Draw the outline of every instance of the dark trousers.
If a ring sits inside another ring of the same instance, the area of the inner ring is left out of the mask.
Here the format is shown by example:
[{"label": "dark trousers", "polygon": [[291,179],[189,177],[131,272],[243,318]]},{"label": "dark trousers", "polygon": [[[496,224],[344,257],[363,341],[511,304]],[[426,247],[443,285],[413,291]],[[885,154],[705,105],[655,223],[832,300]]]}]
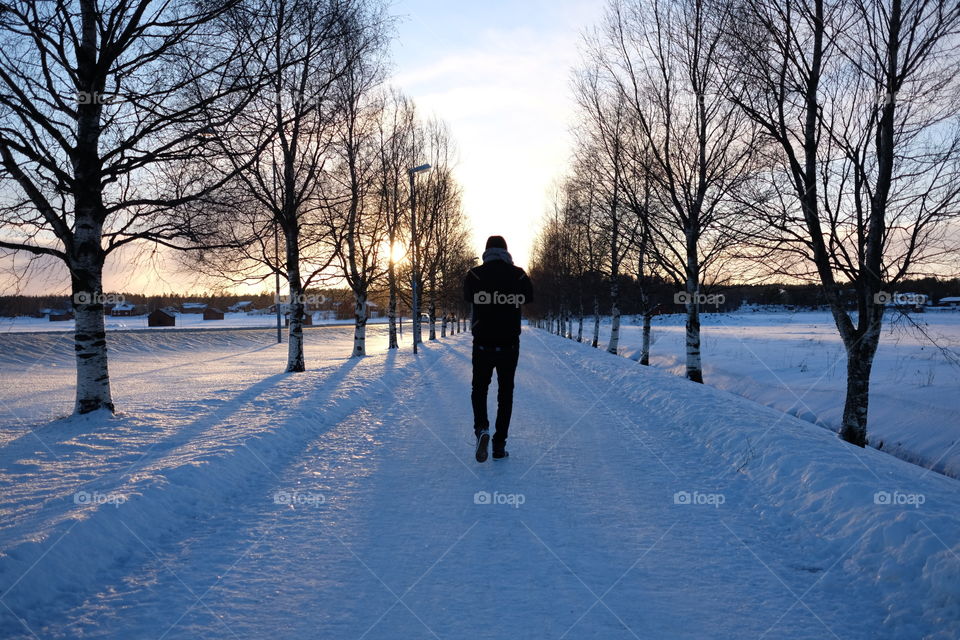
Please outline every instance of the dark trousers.
[{"label": "dark trousers", "polygon": [[495,445],[503,445],[507,438],[512,411],[514,380],[519,354],[519,345],[495,347],[474,344],[472,358],[473,370],[472,393],[471,397],[474,414],[474,429],[476,433],[489,427],[487,404],[488,389],[491,382],[493,371],[496,370],[498,383],[496,429],[493,438]]}]

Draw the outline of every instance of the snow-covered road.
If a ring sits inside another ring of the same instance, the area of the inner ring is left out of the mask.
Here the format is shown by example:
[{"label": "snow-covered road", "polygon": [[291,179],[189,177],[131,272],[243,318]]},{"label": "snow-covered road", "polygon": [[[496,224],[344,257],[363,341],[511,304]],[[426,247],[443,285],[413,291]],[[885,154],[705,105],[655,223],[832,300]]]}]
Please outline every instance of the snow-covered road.
[{"label": "snow-covered road", "polygon": [[[957,483],[873,451],[857,451],[789,415],[771,426],[776,412],[529,328],[523,336],[508,460],[474,463],[469,411],[470,341],[466,334],[426,345],[418,359],[408,352],[338,360],[296,376],[275,376],[211,399],[202,381],[190,402],[214,408],[188,430],[139,451],[136,474],[109,469],[86,489],[125,497],[120,505],[96,505],[81,518],[50,498],[6,533],[0,563],[0,637],[218,638],[892,638],[907,630],[924,634],[950,629],[953,600],[908,606],[909,622],[894,611],[862,546],[872,524],[843,535],[818,530],[811,505],[788,501],[768,488],[763,434],[739,463],[730,464],[729,446],[704,434],[712,410],[719,422],[743,421],[783,429],[828,451],[831,462],[849,467],[854,482],[868,470],[879,482],[909,483],[935,505],[923,525],[944,537]],[[884,505],[858,505],[858,509],[878,508],[875,521],[886,527]],[[957,565],[951,565],[942,580],[954,579]],[[31,529],[43,540],[28,545]],[[794,469],[784,460],[784,482]],[[950,548],[935,549],[949,560]]]}]

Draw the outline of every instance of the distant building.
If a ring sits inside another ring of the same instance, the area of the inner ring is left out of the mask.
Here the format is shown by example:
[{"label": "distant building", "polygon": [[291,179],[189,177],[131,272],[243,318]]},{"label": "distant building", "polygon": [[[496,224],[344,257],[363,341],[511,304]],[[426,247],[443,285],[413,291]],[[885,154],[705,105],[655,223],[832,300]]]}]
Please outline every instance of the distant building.
[{"label": "distant building", "polygon": [[240,301],[228,307],[226,311],[235,313],[240,312],[248,312],[253,310],[253,301]]},{"label": "distant building", "polygon": [[136,307],[134,304],[125,302],[116,304],[110,309],[110,315],[116,317],[126,317],[135,315]]},{"label": "distant building", "polygon": [[176,313],[167,307],[166,309],[158,309],[152,312],[148,316],[148,327],[171,327],[176,326]]},{"label": "distant building", "polygon": [[939,300],[939,306],[943,307],[954,308],[960,308],[960,297],[944,297]]},{"label": "distant building", "polygon": [[209,307],[203,310],[203,320],[224,320],[224,312],[214,307]]},{"label": "distant building", "polygon": [[47,316],[49,321],[53,322],[64,321],[69,321],[74,319],[74,315],[72,311],[66,310],[50,310]]},{"label": "distant building", "polygon": [[200,314],[204,312],[207,307],[207,303],[195,302],[186,302],[181,305],[181,313],[191,313]]}]

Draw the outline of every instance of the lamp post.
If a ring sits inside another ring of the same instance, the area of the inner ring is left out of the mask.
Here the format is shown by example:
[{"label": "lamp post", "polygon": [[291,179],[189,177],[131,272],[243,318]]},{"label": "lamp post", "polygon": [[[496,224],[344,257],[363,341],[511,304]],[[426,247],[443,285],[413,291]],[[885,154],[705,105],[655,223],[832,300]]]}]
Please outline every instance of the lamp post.
[{"label": "lamp post", "polygon": [[418,353],[418,344],[420,340],[420,313],[418,291],[418,266],[417,262],[418,250],[418,242],[416,230],[416,208],[415,185],[415,174],[431,169],[431,164],[424,164],[408,170],[410,189],[411,227],[412,265],[412,286],[411,290],[412,294],[413,332],[413,350],[414,354]]},{"label": "lamp post", "polygon": [[[282,345],[282,330],[280,292],[280,277],[281,261],[279,251],[279,216],[274,215],[274,224],[275,256],[277,263],[275,273],[275,298],[276,320],[277,343]],[[275,198],[277,193],[277,180],[276,165],[274,164],[272,168],[273,197]]]},{"label": "lamp post", "polygon": [[282,328],[280,302],[280,270],[281,264],[279,252],[279,221],[275,219],[274,224],[275,255],[277,260],[277,266],[275,270],[275,296],[276,318],[277,343],[282,344]]}]

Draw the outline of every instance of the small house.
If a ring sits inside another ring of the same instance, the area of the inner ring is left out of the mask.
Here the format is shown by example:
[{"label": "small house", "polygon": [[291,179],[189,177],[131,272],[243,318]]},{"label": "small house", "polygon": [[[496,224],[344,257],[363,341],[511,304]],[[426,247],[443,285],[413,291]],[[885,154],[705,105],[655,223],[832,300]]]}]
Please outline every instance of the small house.
[{"label": "small house", "polygon": [[252,301],[240,301],[232,305],[227,308],[228,312],[236,313],[241,312],[249,312],[253,310],[253,305]]},{"label": "small house", "polygon": [[203,320],[224,320],[224,312],[217,308],[213,307],[207,307],[203,312]]},{"label": "small house", "polygon": [[960,308],[960,297],[944,297],[939,300],[939,306],[943,307],[952,308]]},{"label": "small house", "polygon": [[195,302],[186,302],[181,305],[181,312],[184,313],[202,314],[207,307],[207,303]]},{"label": "small house", "polygon": [[49,321],[54,322],[65,321],[69,321],[74,319],[74,315],[72,311],[66,310],[50,310],[47,317]]},{"label": "small house", "polygon": [[176,326],[176,314],[172,310],[168,309],[158,309],[152,312],[148,316],[148,327],[172,327]]},{"label": "small house", "polygon": [[112,309],[110,309],[110,315],[114,317],[127,317],[135,315],[136,308],[134,304],[125,302],[113,305]]}]

